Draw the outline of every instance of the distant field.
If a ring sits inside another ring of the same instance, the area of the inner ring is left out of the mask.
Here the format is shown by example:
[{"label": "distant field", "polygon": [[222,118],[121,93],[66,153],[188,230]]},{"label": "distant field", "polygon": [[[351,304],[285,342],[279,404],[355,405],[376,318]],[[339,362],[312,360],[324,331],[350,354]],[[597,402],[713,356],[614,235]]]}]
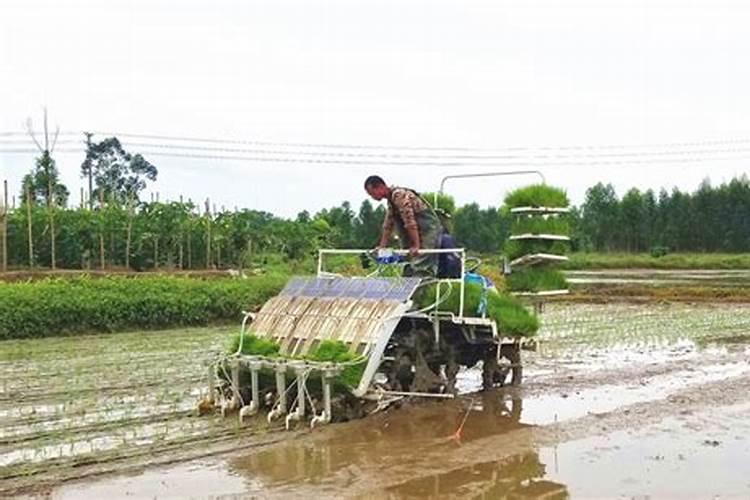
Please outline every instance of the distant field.
[{"label": "distant field", "polygon": [[649,254],[615,253],[574,253],[569,256],[570,260],[565,267],[571,270],[594,269],[750,269],[750,253],[736,254],[710,253],[703,254],[693,253],[675,253],[660,257],[653,257]]}]

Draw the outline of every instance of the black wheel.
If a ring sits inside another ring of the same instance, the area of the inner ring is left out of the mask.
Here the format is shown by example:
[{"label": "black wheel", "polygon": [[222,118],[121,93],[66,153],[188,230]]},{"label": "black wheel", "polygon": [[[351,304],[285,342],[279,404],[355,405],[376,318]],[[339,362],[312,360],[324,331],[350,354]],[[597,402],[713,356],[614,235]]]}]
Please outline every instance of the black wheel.
[{"label": "black wheel", "polygon": [[393,378],[391,381],[391,385],[394,389],[404,391],[409,391],[414,379],[414,374],[412,370],[413,362],[410,356],[405,353],[401,353],[396,360],[396,365],[393,371]]},{"label": "black wheel", "polygon": [[521,361],[521,354],[520,343],[516,343],[510,344],[506,344],[501,347],[501,357],[506,359],[510,366],[511,378],[510,383],[514,386],[520,385],[522,381],[523,369]]},{"label": "black wheel", "polygon": [[494,388],[504,386],[509,372],[508,368],[502,366],[498,363],[497,346],[494,346],[487,350],[483,359],[483,370],[482,374],[483,380],[483,390],[490,390]]}]

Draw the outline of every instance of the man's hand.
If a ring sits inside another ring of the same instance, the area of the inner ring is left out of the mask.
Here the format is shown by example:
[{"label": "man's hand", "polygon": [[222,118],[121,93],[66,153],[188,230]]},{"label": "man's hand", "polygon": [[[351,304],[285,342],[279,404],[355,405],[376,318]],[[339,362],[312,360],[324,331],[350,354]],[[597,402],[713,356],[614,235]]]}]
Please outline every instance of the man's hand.
[{"label": "man's hand", "polygon": [[419,255],[420,247],[418,246],[411,246],[409,249],[409,256],[413,258],[418,256]]}]

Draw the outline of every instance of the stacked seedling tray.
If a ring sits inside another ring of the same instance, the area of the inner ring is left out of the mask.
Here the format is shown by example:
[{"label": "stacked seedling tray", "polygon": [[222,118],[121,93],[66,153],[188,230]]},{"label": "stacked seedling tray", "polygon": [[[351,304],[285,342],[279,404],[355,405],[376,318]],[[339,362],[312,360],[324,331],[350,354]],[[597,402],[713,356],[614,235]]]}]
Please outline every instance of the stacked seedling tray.
[{"label": "stacked seedling tray", "polygon": [[508,263],[506,267],[506,280],[508,287],[513,294],[522,297],[541,298],[568,293],[568,284],[563,274],[559,269],[559,265],[568,260],[567,255],[570,244],[570,228],[567,216],[569,212],[567,195],[560,189],[542,184],[538,184],[518,189],[507,195],[505,200],[504,211],[512,217],[511,235],[505,245],[504,253]]}]

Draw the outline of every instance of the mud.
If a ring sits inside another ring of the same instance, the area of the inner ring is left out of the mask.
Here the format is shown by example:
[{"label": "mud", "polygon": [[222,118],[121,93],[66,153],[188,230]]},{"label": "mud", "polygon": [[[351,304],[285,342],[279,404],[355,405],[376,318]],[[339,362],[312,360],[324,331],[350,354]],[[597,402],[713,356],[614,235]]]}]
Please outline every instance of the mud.
[{"label": "mud", "polygon": [[[0,458],[4,458],[0,494],[18,493],[49,498],[259,497],[454,498],[749,497],[750,493],[750,311],[745,305],[705,305],[560,304],[547,307],[538,352],[525,352],[524,386],[476,394],[481,378],[478,369],[461,373],[462,396],[452,401],[409,402],[362,420],[292,433],[238,426],[235,419],[193,418],[185,408],[199,387],[201,343],[218,343],[221,336],[208,330],[173,332],[169,341],[157,337],[138,348],[135,335],[127,351],[131,369],[111,379],[97,372],[93,362],[71,350],[69,363],[76,368],[75,396],[66,398],[64,382],[44,392],[35,376],[53,368],[64,373],[59,344],[6,362],[32,377],[22,382],[5,375],[7,389],[0,396],[2,419]],[[104,356],[117,365],[111,337],[101,336],[99,347],[89,345],[90,356]],[[78,441],[96,444],[99,437],[106,440],[101,449],[76,448]],[[157,377],[163,371],[181,382],[157,384]],[[136,389],[139,377],[152,384],[149,390]],[[38,456],[16,455],[20,450],[37,450]],[[26,352],[21,344],[13,352]]]}]

